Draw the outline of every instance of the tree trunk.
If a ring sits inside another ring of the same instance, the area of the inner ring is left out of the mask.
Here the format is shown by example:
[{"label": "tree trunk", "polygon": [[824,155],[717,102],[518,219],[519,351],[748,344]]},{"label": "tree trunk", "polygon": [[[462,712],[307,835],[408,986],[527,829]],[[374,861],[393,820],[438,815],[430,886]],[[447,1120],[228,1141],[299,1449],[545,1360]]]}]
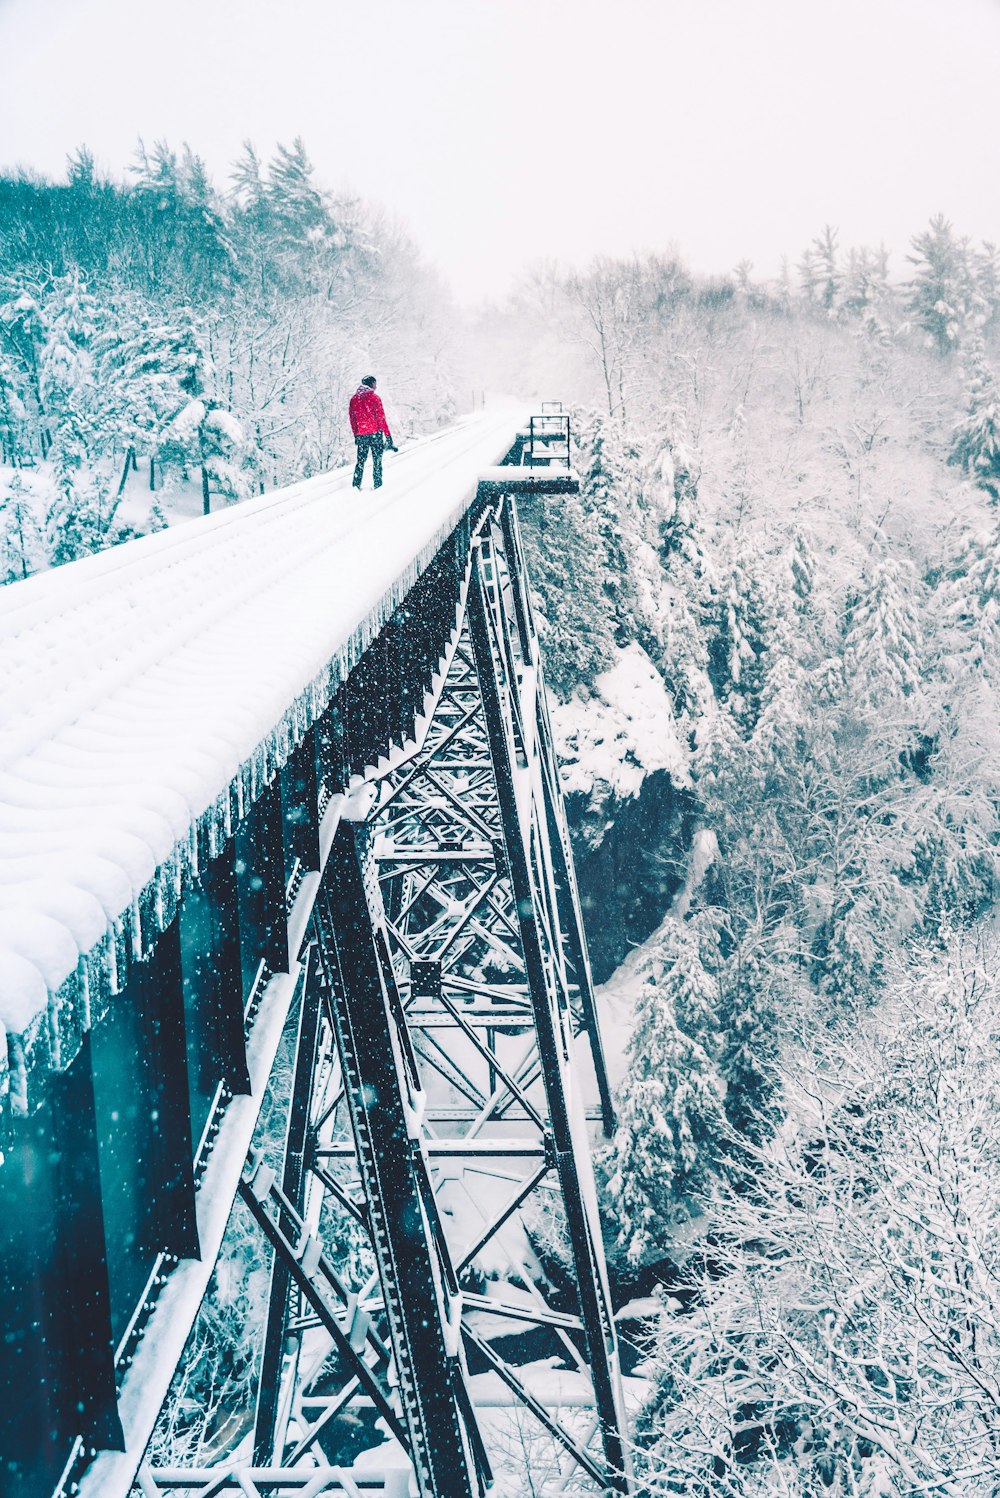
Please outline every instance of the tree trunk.
[{"label": "tree trunk", "polygon": [[208,473],[206,466],[202,464],[201,469],[203,504],[203,513],[206,515],[210,514],[210,493]]},{"label": "tree trunk", "polygon": [[117,497],[121,497],[125,487],[130,469],[135,463],[135,451],[134,447],[130,446],[127,451],[123,469],[117,492]]},{"label": "tree trunk", "polygon": [[155,457],[151,454],[149,462],[149,488],[150,492],[155,492],[156,485],[155,482]]}]

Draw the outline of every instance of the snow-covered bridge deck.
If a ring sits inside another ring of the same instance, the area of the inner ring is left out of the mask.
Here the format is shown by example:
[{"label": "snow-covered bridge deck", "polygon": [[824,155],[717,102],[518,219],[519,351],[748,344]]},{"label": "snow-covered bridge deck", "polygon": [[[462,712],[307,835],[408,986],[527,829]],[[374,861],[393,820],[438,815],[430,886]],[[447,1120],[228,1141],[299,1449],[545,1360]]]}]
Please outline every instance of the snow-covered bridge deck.
[{"label": "snow-covered bridge deck", "polygon": [[[567,493],[578,485],[565,460],[525,451],[518,410],[475,417],[399,455],[379,493],[351,491],[349,470],[323,476],[0,592],[0,980],[0,1090],[0,1258],[8,1287],[0,1376],[7,1392],[0,1443],[28,1498],[73,1491],[90,1498],[169,1493],[178,1474],[144,1457],[240,1198],[270,1266],[267,1313],[244,1327],[260,1350],[253,1398],[227,1411],[225,1460],[206,1484],[294,1491],[304,1470],[314,1493],[418,1487],[429,1498],[472,1498],[489,1484],[492,1409],[498,1384],[556,1445],[562,1485],[571,1468],[596,1492],[629,1492],[626,1414],[587,1138],[586,1093],[592,1076],[606,1129],[613,1119],[514,495]],[[566,1226],[574,1309],[548,1304],[527,1218],[555,1194]],[[574,1390],[524,1377],[503,1349],[512,1326],[547,1337],[545,1363],[565,1361]],[[327,1212],[363,1227],[379,1273],[341,1261]],[[225,1274],[251,1272],[243,1243],[233,1243]],[[477,1295],[479,1265],[490,1270],[491,1296]]]},{"label": "snow-covered bridge deck", "polygon": [[[381,491],[354,491],[344,468],[11,586],[0,592],[0,1073],[4,1076],[4,1034],[39,1031],[61,985],[79,975],[81,957],[105,939],[192,835],[267,741],[289,740],[312,720],[475,499],[481,471],[502,461],[513,445],[524,414],[510,408],[469,418],[389,459]],[[59,1065],[59,1025],[50,1023],[42,1039]]]}]

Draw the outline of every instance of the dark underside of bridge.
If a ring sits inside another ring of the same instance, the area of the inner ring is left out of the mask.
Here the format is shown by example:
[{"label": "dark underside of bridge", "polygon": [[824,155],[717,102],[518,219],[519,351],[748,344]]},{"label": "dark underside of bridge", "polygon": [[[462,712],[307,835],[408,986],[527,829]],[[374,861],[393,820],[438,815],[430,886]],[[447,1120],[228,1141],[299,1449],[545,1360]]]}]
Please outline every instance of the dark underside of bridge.
[{"label": "dark underside of bridge", "polygon": [[[0,1266],[4,1287],[0,1349],[0,1492],[7,1498],[239,1493],[264,1498],[346,1492],[467,1498],[489,1490],[510,1411],[534,1431],[533,1463],[549,1463],[558,1492],[629,1492],[625,1414],[587,1141],[614,1125],[512,494],[564,492],[576,482],[561,455],[562,423],[550,421],[532,450],[519,437],[504,467],[488,470],[458,524],[318,714],[235,785],[231,813],[215,834],[194,831],[189,870],[172,916],[144,922],[142,940],[119,940],[114,997],[84,1025],[73,1061],[7,1101],[0,1183]],[[204,1295],[237,1197],[252,1219],[270,1288],[258,1335],[255,1418],[231,1451],[213,1449],[210,1466],[157,1467],[148,1442]],[[540,1382],[511,1350],[518,1341],[537,1347],[549,1381]],[[536,1242],[541,1221],[556,1244],[547,1267]]]}]

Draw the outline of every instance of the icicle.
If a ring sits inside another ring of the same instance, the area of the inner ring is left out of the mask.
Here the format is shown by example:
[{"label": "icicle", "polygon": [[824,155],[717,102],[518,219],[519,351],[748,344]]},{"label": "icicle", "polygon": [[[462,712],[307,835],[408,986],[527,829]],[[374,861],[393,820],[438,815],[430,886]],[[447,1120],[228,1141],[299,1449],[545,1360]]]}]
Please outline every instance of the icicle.
[{"label": "icicle", "polygon": [[126,934],[125,923],[120,919],[113,922],[113,952],[114,960],[110,972],[110,991],[112,996],[116,996],[121,993],[125,985],[127,970],[126,947]]},{"label": "icicle", "polygon": [[143,956],[143,925],[141,915],[140,896],[133,897],[131,908],[131,951],[133,958],[137,961],[141,961]]},{"label": "icicle", "polygon": [[85,958],[81,957],[77,969],[76,978],[78,989],[78,1005],[83,1031],[89,1031],[95,1022],[92,1012],[90,986],[89,966]]},{"label": "icicle", "polygon": [[10,1114],[10,1068],[6,1027],[0,1022],[0,1165],[2,1165],[9,1142],[7,1124]]},{"label": "icicle", "polygon": [[28,1065],[22,1038],[11,1033],[7,1038],[8,1045],[7,1058],[10,1104],[11,1111],[14,1116],[26,1116],[28,1112],[28,1087],[27,1083]]}]

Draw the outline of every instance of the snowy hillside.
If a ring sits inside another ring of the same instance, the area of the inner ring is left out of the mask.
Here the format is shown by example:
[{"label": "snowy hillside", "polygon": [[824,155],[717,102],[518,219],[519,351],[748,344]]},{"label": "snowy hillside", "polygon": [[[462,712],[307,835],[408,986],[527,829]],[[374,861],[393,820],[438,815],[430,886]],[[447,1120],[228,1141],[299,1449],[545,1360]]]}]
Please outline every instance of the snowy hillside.
[{"label": "snowy hillside", "polygon": [[[768,1494],[985,1492],[998,1471],[990,1445],[995,1416],[979,1391],[1000,1369],[992,1294],[979,1292],[1000,1195],[992,1127],[971,1135],[1000,1082],[1000,1066],[970,1036],[993,1024],[995,907],[1000,839],[1000,524],[999,303],[990,289],[990,247],[975,253],[940,221],[917,239],[909,285],[870,275],[876,259],[816,241],[828,278],[790,287],[697,284],[675,262],[609,262],[550,291],[566,338],[587,318],[607,336],[575,363],[581,499],[525,515],[530,565],[559,703],[555,712],[595,963],[610,1064],[618,1086],[619,1130],[601,1165],[617,1274],[684,1288],[663,1302],[647,1370],[657,1389],[638,1425],[648,1488],[738,1498]],[[521,324],[538,378],[566,365],[564,345]],[[661,782],[668,815],[634,809]],[[930,1205],[947,1176],[948,1211]],[[951,1303],[941,1275],[967,1288]]]},{"label": "snowy hillside", "polygon": [[637,640],[618,652],[615,664],[597,676],[590,697],[577,694],[569,702],[557,704],[553,715],[564,793],[599,797],[610,795],[620,799],[637,796],[648,774],[665,770],[679,786],[690,784],[687,750],[678,733],[672,700],[661,677]]}]

